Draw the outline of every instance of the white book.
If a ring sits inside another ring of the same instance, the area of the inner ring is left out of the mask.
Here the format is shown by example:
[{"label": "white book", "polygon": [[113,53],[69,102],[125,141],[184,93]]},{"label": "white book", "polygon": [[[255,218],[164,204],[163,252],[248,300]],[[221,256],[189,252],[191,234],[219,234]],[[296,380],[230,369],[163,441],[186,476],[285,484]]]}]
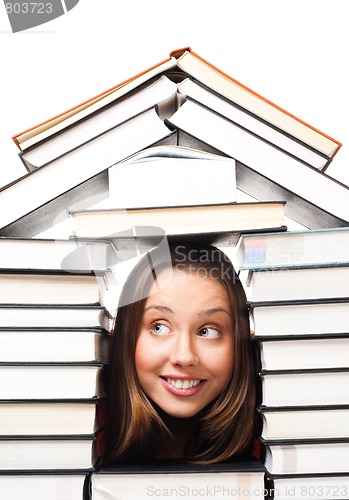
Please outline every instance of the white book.
[{"label": "white book", "polygon": [[217,95],[188,78],[178,85],[178,91],[182,96],[190,97],[231,120],[235,123],[243,127],[285,151],[318,169],[324,169],[328,165],[329,157],[315,150],[283,132],[258,118],[252,114]]},{"label": "white book", "polygon": [[316,230],[302,230],[263,234],[250,234],[242,235],[236,249],[236,255],[234,258],[234,264],[237,270],[242,269],[284,269],[290,267],[306,267],[332,265],[336,263],[339,265],[347,263],[349,254],[349,227],[338,227]]},{"label": "white book", "polygon": [[21,400],[0,401],[0,409],[1,431],[1,436],[13,436],[72,435],[91,434],[98,430],[99,425],[96,415],[96,410],[97,398],[93,399],[82,399],[74,401],[63,401]]},{"label": "white book", "polygon": [[240,279],[244,286],[249,301],[279,301],[298,300],[317,299],[344,298],[349,296],[349,262],[340,263],[334,262],[332,264],[324,265],[287,266],[269,269],[265,268],[255,269],[241,269],[239,275]]},{"label": "white book", "polygon": [[109,331],[111,318],[109,312],[103,306],[71,305],[58,305],[54,304],[50,305],[6,304],[8,305],[0,304],[0,328],[20,328],[24,327],[43,328],[98,328],[102,327]]},{"label": "white book", "polygon": [[176,66],[174,57],[167,60],[132,78],[127,81],[122,83],[71,109],[57,116],[15,136],[18,141],[21,150],[24,150],[37,143],[59,132],[81,120],[87,118],[93,113],[125,96],[158,75],[174,68]]},{"label": "white book", "polygon": [[292,338],[278,337],[277,336],[266,340],[261,337],[255,337],[254,340],[258,339],[258,343],[261,365],[262,370],[286,370],[319,369],[343,368],[349,365],[349,335],[343,333],[338,336],[334,335],[322,336],[309,338],[293,336]]},{"label": "white book", "polygon": [[117,261],[117,254],[114,246],[110,241],[96,240],[60,239],[55,239],[0,237],[0,269],[17,270],[29,270],[34,271],[45,270],[75,272],[102,271],[107,269]]},{"label": "white book", "polygon": [[91,474],[91,500],[145,500],[151,497],[162,498],[172,497],[195,498],[208,498],[213,497],[219,499],[229,497],[243,498],[249,500],[264,499],[264,467],[259,461],[252,461],[248,462],[240,461],[202,465],[198,464],[178,463],[160,464],[141,466],[135,464],[128,467],[107,467]]},{"label": "white book", "polygon": [[266,440],[315,439],[341,439],[349,436],[349,406],[338,406],[318,406],[306,407],[286,408],[275,408],[265,407],[260,410],[262,417],[262,428],[261,437]]},{"label": "white book", "polygon": [[109,353],[110,341],[109,334],[104,330],[96,328],[80,328],[74,329],[70,328],[37,328],[25,327],[21,329],[17,328],[0,328],[0,363],[43,362],[69,363],[90,362],[99,361],[97,362],[107,363],[109,359]]},{"label": "white book", "polygon": [[0,471],[10,471],[65,470],[91,470],[95,462],[94,439],[93,434],[92,436],[65,438],[48,438],[43,436],[39,438],[28,437],[20,439],[18,438],[0,438]]},{"label": "white book", "polygon": [[349,372],[348,368],[343,370],[303,371],[286,371],[281,373],[277,372],[264,372],[262,375],[262,405],[271,407],[279,406],[288,407],[316,405],[344,405],[348,404],[348,394]]},{"label": "white book", "polygon": [[305,301],[267,302],[257,302],[251,303],[251,327],[256,335],[269,336],[282,336],[303,335],[309,337],[314,335],[335,334],[343,334],[348,333],[349,315],[349,298],[344,299],[318,299]]},{"label": "white book", "polygon": [[338,150],[338,143],[326,135],[320,132],[268,100],[254,91],[218,69],[189,49],[181,51],[177,51],[177,66],[189,75],[202,83],[207,87],[237,104],[284,131],[310,145],[315,149],[324,153],[332,157]]},{"label": "white book", "polygon": [[146,157],[142,152],[133,156],[129,159],[113,166],[108,169],[109,181],[109,198],[106,203],[112,208],[129,208],[167,206],[212,204],[237,202],[235,160],[227,157],[181,147],[172,146],[159,146],[151,148],[151,152]]},{"label": "white book", "polygon": [[0,272],[0,303],[7,304],[89,304],[98,304],[102,303],[102,297],[106,294],[107,279],[102,275],[61,272],[49,273],[41,272]]},{"label": "white book", "polygon": [[73,472],[64,474],[50,473],[42,474],[34,473],[28,474],[29,473],[18,474],[10,473],[12,474],[0,474],[0,490],[4,498],[8,500],[18,500],[24,498],[27,500],[55,500],[59,499],[70,500],[82,499],[86,474]]},{"label": "white book", "polygon": [[[176,84],[163,75],[153,83],[136,93],[119,102],[115,103],[111,106],[101,110],[87,119],[78,123],[46,141],[26,151],[20,153],[20,157],[29,171],[42,166],[49,162],[82,145],[113,128],[134,117],[148,109],[157,105],[160,116],[166,116],[175,110],[177,89]],[[26,147],[26,143],[22,143],[21,147]]]},{"label": "white book", "polygon": [[21,400],[28,399],[32,400],[55,399],[84,399],[104,396],[104,389],[101,377],[102,365],[96,363],[86,364],[23,364],[0,364],[0,399],[5,400]]},{"label": "white book", "polygon": [[285,444],[273,444],[267,446],[266,453],[265,465],[269,473],[274,474],[296,474],[347,473],[348,469],[347,465],[349,461],[349,442],[320,442],[318,443],[307,443],[297,444],[293,443]]}]

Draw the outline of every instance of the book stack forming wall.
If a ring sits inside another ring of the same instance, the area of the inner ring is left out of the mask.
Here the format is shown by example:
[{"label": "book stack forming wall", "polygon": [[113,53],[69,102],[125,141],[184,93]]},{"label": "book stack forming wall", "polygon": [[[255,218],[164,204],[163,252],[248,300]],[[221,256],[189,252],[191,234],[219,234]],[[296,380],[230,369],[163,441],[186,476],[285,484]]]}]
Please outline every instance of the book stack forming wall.
[{"label": "book stack forming wall", "polygon": [[[326,171],[342,144],[292,115],[213,66],[187,47],[171,53],[169,58],[122,83],[34,127],[13,136],[26,174],[0,190],[0,244],[3,248],[0,275],[0,340],[3,345],[0,372],[4,378],[0,409],[4,415],[0,490],[9,500],[22,498],[23,488],[27,498],[80,499],[90,472],[95,483],[102,479],[94,470],[94,452],[99,430],[95,403],[103,394],[103,365],[108,360],[108,331],[117,311],[117,297],[129,272],[142,254],[168,236],[180,236],[207,240],[234,256],[241,235],[265,234],[268,242],[272,235],[288,235],[287,225],[294,223],[305,229],[299,234],[345,234],[349,223],[349,188],[327,175]],[[292,298],[303,325],[328,314],[340,319],[346,310],[346,291],[339,302],[337,288],[332,298],[325,292],[319,304],[302,303],[309,298]],[[318,370],[336,383],[346,383],[344,366],[289,367],[290,374],[285,375],[286,364],[278,368],[264,367],[261,379],[263,384],[292,382],[293,371],[306,369],[306,376]],[[264,492],[263,471],[259,468],[252,471],[241,464],[241,473],[250,472],[257,483],[244,491],[244,498],[263,498]],[[251,318],[260,334],[260,317],[265,311],[292,312],[291,305],[280,305],[281,293],[277,292],[278,307],[263,307],[254,299]],[[118,486],[113,483],[107,495],[93,487],[90,492],[93,499],[119,498]],[[335,406],[335,402],[311,403],[313,388],[306,388],[303,393],[308,406]],[[329,332],[312,332],[312,348],[321,344]],[[274,414],[264,408],[274,406],[263,401],[259,409],[265,418]],[[288,346],[285,334],[279,347],[283,354]],[[278,346],[273,337],[273,342],[259,342],[259,347]],[[90,421],[82,426],[84,410]],[[228,472],[237,480],[237,470]],[[326,415],[313,410],[309,415]],[[336,442],[338,436],[325,436]]]},{"label": "book stack forming wall", "polygon": [[109,336],[108,329],[110,315],[102,300],[108,285],[108,265],[111,250],[109,242],[80,242],[65,240],[52,240],[6,238],[0,239],[1,255],[0,286],[0,497],[10,499],[28,498],[33,499],[60,498],[70,500],[81,498],[85,482],[95,462],[97,440],[100,426],[96,413],[96,405],[104,396],[102,369],[108,361]]},{"label": "book stack forming wall", "polygon": [[289,498],[324,499],[349,498],[349,334],[348,330],[349,320],[349,228],[333,228],[328,230],[296,231],[281,234],[257,235],[247,235],[241,239],[236,256],[237,262],[249,299],[253,337],[260,366],[261,392],[258,409],[261,419],[261,440],[265,449],[265,465],[270,486],[271,498],[282,500]]}]

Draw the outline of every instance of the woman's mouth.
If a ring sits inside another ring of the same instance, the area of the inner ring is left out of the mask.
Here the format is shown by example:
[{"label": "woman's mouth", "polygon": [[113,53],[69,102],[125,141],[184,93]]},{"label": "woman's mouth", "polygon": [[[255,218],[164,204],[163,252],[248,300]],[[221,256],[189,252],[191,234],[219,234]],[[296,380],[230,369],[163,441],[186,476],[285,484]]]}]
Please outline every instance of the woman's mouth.
[{"label": "woman's mouth", "polygon": [[193,378],[194,379],[184,378],[160,377],[165,388],[172,393],[176,395],[185,396],[190,396],[195,394],[200,391],[206,380],[201,379]]},{"label": "woman's mouth", "polygon": [[167,378],[166,381],[171,385],[179,389],[188,389],[196,386],[200,383],[200,379],[192,379],[194,380],[186,379],[175,379]]}]

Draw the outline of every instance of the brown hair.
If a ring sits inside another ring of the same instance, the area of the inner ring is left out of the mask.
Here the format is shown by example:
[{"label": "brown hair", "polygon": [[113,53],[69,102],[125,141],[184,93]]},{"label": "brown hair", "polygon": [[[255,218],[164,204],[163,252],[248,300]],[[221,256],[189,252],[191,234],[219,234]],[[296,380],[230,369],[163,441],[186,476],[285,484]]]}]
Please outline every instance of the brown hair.
[{"label": "brown hair", "polygon": [[184,270],[193,270],[219,280],[226,290],[230,301],[234,332],[234,362],[230,380],[220,395],[197,416],[197,424],[187,448],[186,460],[198,463],[214,463],[250,453],[254,435],[255,417],[255,383],[248,314],[245,292],[229,258],[220,249],[204,244],[199,245],[174,242],[154,249],[143,257],[130,274],[125,284],[121,295],[113,334],[112,353],[107,382],[108,394],[102,458],[102,465],[114,460],[150,460],[156,457],[155,450],[160,450],[164,434],[169,432],[162,419],[161,414],[143,391],[137,378],[135,362],[135,350],[147,294],[153,282],[157,280],[162,270],[172,267]]}]

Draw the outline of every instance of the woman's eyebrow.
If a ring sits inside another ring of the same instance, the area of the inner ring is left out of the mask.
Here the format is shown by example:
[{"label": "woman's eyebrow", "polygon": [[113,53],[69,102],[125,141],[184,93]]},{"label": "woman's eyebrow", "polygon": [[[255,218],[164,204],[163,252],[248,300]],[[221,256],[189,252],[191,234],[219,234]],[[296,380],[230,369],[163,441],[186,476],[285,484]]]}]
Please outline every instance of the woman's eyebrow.
[{"label": "woman's eyebrow", "polygon": [[145,308],[144,312],[146,312],[152,309],[154,309],[161,312],[165,312],[169,313],[174,314],[174,311],[170,308],[166,306],[161,305],[157,305],[153,304],[155,305],[151,305]]},{"label": "woman's eyebrow", "polygon": [[227,314],[230,318],[231,315],[230,312],[225,309],[221,307],[218,307],[214,308],[210,308],[199,312],[198,315],[199,317],[211,315],[213,314],[222,312]]}]

